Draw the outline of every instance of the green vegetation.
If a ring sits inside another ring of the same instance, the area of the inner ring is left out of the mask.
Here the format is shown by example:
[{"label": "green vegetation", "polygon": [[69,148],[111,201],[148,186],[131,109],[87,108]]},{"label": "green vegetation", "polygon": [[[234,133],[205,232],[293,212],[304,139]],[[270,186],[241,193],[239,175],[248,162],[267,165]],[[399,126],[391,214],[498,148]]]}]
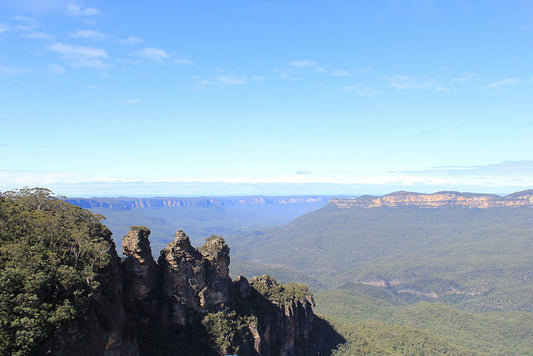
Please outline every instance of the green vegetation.
[{"label": "green vegetation", "polygon": [[254,315],[241,317],[235,311],[225,312],[210,313],[203,318],[202,323],[206,329],[208,335],[209,345],[212,349],[222,355],[233,354],[239,354],[241,351],[239,347],[234,345],[240,344],[239,340],[248,338],[249,334],[248,325],[257,324],[257,319]]},{"label": "green vegetation", "polygon": [[212,235],[206,238],[206,243],[197,249],[203,254],[208,254],[216,256],[218,254],[229,254],[230,250],[229,246],[226,243],[223,237],[216,235]]},{"label": "green vegetation", "polygon": [[[414,300],[431,299],[473,311],[494,311],[517,310],[529,312],[533,310],[533,246],[530,241],[533,234],[533,209],[529,207],[515,208],[472,209],[460,207],[429,209],[412,207],[367,209],[363,208],[340,209],[333,206],[328,206],[305,215],[282,227],[267,229],[244,236],[225,238],[231,244],[234,257],[252,263],[274,266],[280,269],[297,270],[317,280],[327,288],[335,288],[348,283],[361,283],[390,285],[396,292],[402,291],[411,294]],[[273,274],[284,282],[297,280],[288,274],[285,279]],[[241,273],[234,268],[233,274]]]},{"label": "green vegetation", "polygon": [[427,209],[414,207],[366,209],[362,208],[340,209],[333,206],[328,206],[303,216],[284,226],[255,231],[247,236],[229,237],[236,259],[245,259],[231,269],[234,274],[257,270],[263,266],[270,266],[272,275],[281,281],[318,280],[316,284],[322,291],[315,292],[316,311],[342,323],[339,330],[348,341],[343,350],[348,354],[365,353],[355,347],[362,340],[367,343],[375,342],[371,354],[398,354],[398,350],[379,348],[392,340],[386,333],[377,333],[380,339],[367,333],[372,329],[364,325],[378,321],[383,329],[390,328],[399,332],[403,336],[393,342],[414,345],[419,343],[413,330],[428,336],[431,340],[445,343],[454,353],[473,352],[501,355],[533,355],[533,247],[531,240],[533,233],[533,208],[512,208],[473,209],[458,207]]},{"label": "green vegetation", "polygon": [[[316,306],[315,311],[344,324],[339,329],[346,339],[351,340],[356,336],[363,339],[368,338],[361,326],[377,321],[399,327],[408,327],[431,336],[456,347],[483,353],[498,355],[525,355],[532,354],[533,346],[533,313],[527,312],[505,312],[473,313],[451,306],[440,303],[431,303],[409,299],[407,295],[396,293],[389,289],[355,284],[351,284],[337,289],[315,293]],[[414,344],[418,341],[409,339],[415,334],[403,334],[405,344]],[[354,324],[358,326],[353,333],[350,329]]]},{"label": "green vegetation", "polygon": [[100,287],[99,272],[110,263],[110,250],[114,248],[111,242],[111,232],[99,221],[103,218],[54,197],[48,189],[34,188],[4,193],[0,195],[0,355],[27,355],[36,353],[41,343],[52,335],[54,330],[79,317],[82,310],[87,308],[90,298]]},{"label": "green vegetation", "polygon": [[306,285],[293,282],[289,282],[285,284],[280,284],[272,277],[268,275],[264,275],[260,277],[254,277],[251,281],[251,286],[271,302],[277,304],[282,304],[297,301],[303,301],[309,298],[312,298],[312,294]]},{"label": "green vegetation", "polygon": [[339,346],[331,355],[335,356],[376,355],[470,355],[477,355],[476,352],[454,345],[430,333],[414,328],[376,321],[369,320],[350,324],[337,325],[337,330],[346,338],[347,342]]}]

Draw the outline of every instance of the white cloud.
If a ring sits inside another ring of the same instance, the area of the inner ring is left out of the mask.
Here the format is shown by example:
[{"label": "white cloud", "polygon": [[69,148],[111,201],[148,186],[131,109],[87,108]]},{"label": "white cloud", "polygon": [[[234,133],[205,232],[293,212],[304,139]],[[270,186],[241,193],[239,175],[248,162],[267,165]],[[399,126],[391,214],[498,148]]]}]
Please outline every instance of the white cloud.
[{"label": "white cloud", "polygon": [[444,91],[448,92],[450,89],[441,85],[437,82],[433,80],[429,79],[425,79],[421,80],[417,78],[405,75],[399,74],[386,77],[386,79],[390,87],[392,87],[398,90],[428,89],[438,91]]},{"label": "white cloud", "polygon": [[179,58],[174,60],[174,63],[184,65],[193,65],[196,64],[192,61],[184,58]]},{"label": "white cloud", "polygon": [[508,78],[506,79],[490,83],[489,84],[488,86],[491,88],[498,88],[510,86],[518,84],[523,82],[523,80],[518,78]]},{"label": "white cloud", "polygon": [[247,80],[245,76],[244,76],[243,76],[223,75],[225,76],[220,76],[216,77],[216,79],[219,83],[227,85],[241,85],[245,84]]},{"label": "white cloud", "polygon": [[133,36],[129,36],[129,37],[121,39],[120,42],[120,43],[127,44],[138,44],[143,42],[145,41],[141,38]]},{"label": "white cloud", "polygon": [[297,67],[313,67],[317,66],[317,63],[313,61],[309,60],[295,60],[287,64],[290,66]]},{"label": "white cloud", "polygon": [[64,60],[70,65],[74,67],[91,67],[103,69],[109,67],[109,64],[105,61],[108,57],[108,56],[105,50],[98,48],[86,46],[81,46],[69,45],[61,43],[55,43],[47,47],[47,49],[58,54],[60,59]]},{"label": "white cloud", "polygon": [[50,70],[51,71],[56,74],[61,74],[65,71],[64,67],[61,66],[57,64],[51,63],[53,64],[49,64],[48,67]]},{"label": "white cloud", "polygon": [[424,182],[439,182],[454,185],[504,186],[518,186],[527,187],[533,185],[533,161],[529,160],[523,161],[506,161],[492,164],[472,166],[450,166],[434,167],[418,171],[390,172],[394,174],[404,174],[413,181],[417,180]]},{"label": "white cloud", "polygon": [[323,73],[337,77],[350,77],[354,76],[354,72],[349,70],[343,69],[328,68],[320,65],[316,62],[311,60],[295,60],[288,63],[288,66],[291,67],[300,69],[305,70],[305,69],[310,70],[316,73]]},{"label": "white cloud", "polygon": [[108,35],[99,31],[91,30],[79,30],[69,35],[73,38],[77,39],[81,39],[100,40],[102,40],[108,37]]},{"label": "white cloud", "polygon": [[345,70],[338,70],[334,69],[330,71],[333,76],[348,77],[352,76],[352,75],[349,71]]},{"label": "white cloud", "polygon": [[363,84],[359,83],[354,85],[345,87],[344,91],[348,93],[354,93],[360,96],[373,96],[379,94],[379,90],[368,87]]},{"label": "white cloud", "polygon": [[460,76],[455,78],[452,78],[450,82],[451,82],[452,85],[457,84],[465,83],[470,81],[474,79],[477,76],[473,73],[465,73]]},{"label": "white cloud", "polygon": [[16,16],[12,19],[16,21],[15,29],[19,31],[32,31],[40,27],[41,27],[41,22],[34,18],[25,16]]},{"label": "white cloud", "polygon": [[125,99],[117,101],[122,104],[131,105],[135,105],[141,103],[141,100],[139,99]]},{"label": "white cloud", "polygon": [[157,48],[143,48],[134,52],[135,55],[141,58],[154,61],[157,62],[162,63],[170,57],[170,56],[165,50]]},{"label": "white cloud", "polygon": [[32,32],[30,32],[22,34],[22,37],[32,39],[47,40],[52,39],[55,37],[54,36],[44,32],[34,31]]},{"label": "white cloud", "polygon": [[5,66],[0,64],[0,78],[5,77],[9,77],[16,76],[28,73],[29,72],[26,68],[18,66]]},{"label": "white cloud", "polygon": [[79,5],[74,3],[69,3],[71,4],[67,4],[66,9],[67,14],[74,17],[80,17],[93,16],[101,14],[101,11],[98,9],[90,7],[84,8]]},{"label": "white cloud", "polygon": [[9,29],[10,28],[6,25],[2,23],[0,23],[0,37],[5,31],[6,33]]},{"label": "white cloud", "polygon": [[209,86],[213,84],[210,80],[205,79],[203,80],[197,80],[195,84],[196,84],[197,88],[200,88]]}]

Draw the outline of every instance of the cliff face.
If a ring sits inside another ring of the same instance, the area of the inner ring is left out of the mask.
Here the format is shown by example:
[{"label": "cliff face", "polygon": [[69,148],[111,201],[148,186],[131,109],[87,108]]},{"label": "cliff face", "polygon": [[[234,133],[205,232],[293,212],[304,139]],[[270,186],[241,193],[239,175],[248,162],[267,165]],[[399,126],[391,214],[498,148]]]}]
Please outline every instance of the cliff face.
[{"label": "cliff face", "polygon": [[128,329],[126,312],[124,305],[122,285],[123,279],[120,263],[113,244],[110,244],[110,250],[106,252],[111,256],[111,260],[105,268],[101,270],[97,278],[100,288],[87,302],[86,308],[81,318],[62,325],[54,332],[53,337],[45,342],[40,348],[39,353],[46,354],[51,353],[55,355],[95,355],[118,356],[138,356],[139,352],[135,334]]},{"label": "cliff face", "polygon": [[241,355],[277,355],[296,356],[324,354],[341,339],[330,330],[328,339],[318,336],[325,324],[313,314],[313,298],[304,286],[286,288],[269,277],[255,278],[251,283],[242,275],[234,281],[229,278],[229,248],[220,236],[212,236],[207,239],[206,244],[198,249],[191,246],[188,236],[181,230],[177,231],[175,239],[162,251],[157,264],[153,260],[147,237],[149,233],[146,228],[132,227],[130,233],[124,237],[123,244],[125,259],[123,265],[125,278],[124,282],[130,327],[135,330],[141,354],[206,355],[220,355],[233,353]]},{"label": "cliff face", "polygon": [[283,197],[277,197],[247,196],[245,197],[213,198],[183,198],[169,197],[147,198],[95,198],[91,199],[77,198],[71,198],[66,200],[70,203],[85,208],[95,208],[99,207],[108,208],[123,209],[127,210],[137,208],[158,208],[169,207],[173,208],[182,207],[212,207],[235,206],[272,205],[287,205],[294,204],[313,203],[327,201],[327,197],[319,196]]},{"label": "cliff face", "polygon": [[448,206],[460,206],[470,208],[479,208],[484,209],[502,207],[533,207],[533,189],[521,192],[515,193],[503,197],[498,195],[465,193],[453,192],[439,192],[432,194],[426,194],[407,192],[397,192],[386,195],[382,197],[364,196],[352,199],[347,199],[335,198],[330,200],[330,204],[339,208],[367,208],[412,206],[426,208],[434,208]]}]

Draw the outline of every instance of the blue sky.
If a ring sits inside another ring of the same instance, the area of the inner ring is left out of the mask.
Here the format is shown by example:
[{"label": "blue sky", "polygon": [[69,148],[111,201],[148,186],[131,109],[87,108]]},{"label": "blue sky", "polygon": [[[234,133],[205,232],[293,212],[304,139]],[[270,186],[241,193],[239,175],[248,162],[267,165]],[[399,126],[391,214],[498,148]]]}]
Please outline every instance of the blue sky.
[{"label": "blue sky", "polygon": [[342,194],[385,193],[399,189],[426,192],[449,190],[507,193],[533,188],[533,1],[400,1],[153,1],[0,0],[0,191],[25,186],[46,186],[66,196],[120,195]]}]

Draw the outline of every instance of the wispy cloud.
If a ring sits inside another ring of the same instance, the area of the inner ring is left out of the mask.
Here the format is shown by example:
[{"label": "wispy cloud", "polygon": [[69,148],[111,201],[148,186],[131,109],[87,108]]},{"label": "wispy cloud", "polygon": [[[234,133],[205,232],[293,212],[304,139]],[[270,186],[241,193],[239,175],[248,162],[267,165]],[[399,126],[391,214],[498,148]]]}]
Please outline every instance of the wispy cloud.
[{"label": "wispy cloud", "polygon": [[472,81],[476,76],[476,74],[472,73],[464,73],[458,77],[453,78],[449,81],[452,85],[465,83],[468,82]]},{"label": "wispy cloud", "polygon": [[398,90],[428,89],[438,91],[450,91],[450,89],[431,79],[421,79],[401,74],[396,74],[389,76],[385,77],[386,81],[387,81],[389,86]]},{"label": "wispy cloud", "polygon": [[41,22],[38,20],[32,17],[24,16],[15,16],[12,18],[15,22],[14,26],[15,30],[20,31],[33,31],[38,28],[41,27]]},{"label": "wispy cloud", "polygon": [[120,43],[127,44],[139,44],[144,42],[145,41],[141,38],[133,36],[129,36],[129,37],[121,39],[120,42]]},{"label": "wispy cloud", "polygon": [[239,75],[227,74],[225,75],[220,75],[215,77],[211,79],[207,79],[195,78],[196,80],[195,85],[196,83],[196,89],[200,89],[212,86],[237,86],[246,84],[248,80],[247,76]]},{"label": "wispy cloud", "polygon": [[348,77],[352,76],[351,72],[347,70],[340,70],[334,69],[330,71],[331,75],[335,76],[344,77]]},{"label": "wispy cloud", "polygon": [[48,67],[50,71],[56,74],[62,74],[65,70],[65,68],[64,67],[57,64],[51,63],[53,64],[49,64]]},{"label": "wispy cloud", "polygon": [[132,53],[136,56],[143,59],[154,61],[160,63],[164,63],[170,56],[165,50],[158,48],[142,48]]},{"label": "wispy cloud", "polygon": [[[24,38],[44,40],[48,40],[54,38],[54,36],[45,32],[37,31],[38,28],[42,26],[41,22],[33,17],[23,16],[15,16],[11,18],[14,22],[11,29],[15,31],[20,33],[20,36]],[[0,31],[1,34],[1,28]]]},{"label": "wispy cloud", "polygon": [[195,84],[196,84],[197,89],[198,89],[202,88],[207,87],[213,84],[213,82],[209,80],[205,79],[200,79],[202,80],[196,80]]},{"label": "wispy cloud", "polygon": [[98,9],[90,7],[81,7],[80,5],[73,3],[69,3],[66,7],[66,11],[68,15],[75,17],[83,17],[99,15],[101,14],[101,11]]},{"label": "wispy cloud", "polygon": [[30,71],[26,68],[18,66],[11,66],[1,65],[0,63],[0,78],[5,77],[11,77],[26,74]]},{"label": "wispy cloud", "polygon": [[10,28],[6,25],[2,23],[0,23],[0,37],[5,31],[6,33],[9,29]]},{"label": "wispy cloud", "polygon": [[60,59],[65,60],[71,67],[91,67],[103,69],[109,67],[109,63],[105,61],[109,57],[105,50],[98,48],[87,46],[83,46],[69,45],[61,43],[55,43],[47,47],[47,49],[58,54]]},{"label": "wispy cloud", "polygon": [[[295,60],[287,63],[287,67],[296,70],[305,70],[310,71],[316,73],[321,73],[329,75],[336,77],[352,77],[363,71],[359,70],[352,70],[333,68],[321,65],[315,61],[306,59],[307,60]],[[290,77],[289,73],[285,73],[283,76]]]},{"label": "wispy cloud", "polygon": [[308,59],[303,59],[305,60],[299,60],[293,61],[288,63],[289,66],[294,67],[313,67],[317,66],[317,63]]},{"label": "wispy cloud", "polygon": [[25,38],[43,40],[49,40],[54,38],[55,36],[52,35],[44,32],[36,31],[31,31],[33,32],[23,33],[21,36]]},{"label": "wispy cloud", "polygon": [[394,173],[405,174],[411,177],[424,180],[429,179],[466,184],[492,185],[529,186],[533,184],[533,160],[524,160],[522,161],[507,161],[485,165],[463,166],[448,166],[432,167],[424,170],[416,171],[412,171],[392,172]]},{"label": "wispy cloud", "polygon": [[188,59],[184,58],[178,58],[174,60],[175,65],[176,64],[185,65],[193,65],[196,64],[192,61]]},{"label": "wispy cloud", "polygon": [[108,35],[99,31],[93,30],[80,30],[70,34],[71,37],[77,39],[101,40],[102,40],[108,37]]},{"label": "wispy cloud", "polygon": [[523,80],[518,78],[509,78],[498,81],[489,83],[488,85],[489,87],[494,89],[498,88],[507,87],[511,86],[516,85],[523,82]]},{"label": "wispy cloud", "polygon": [[309,60],[296,60],[289,62],[288,65],[294,67],[316,67],[318,64],[316,62]]},{"label": "wispy cloud", "polygon": [[359,83],[354,85],[348,86],[344,88],[344,92],[358,94],[356,95],[363,96],[373,96],[379,94],[379,90],[369,87],[361,83]]},{"label": "wispy cloud", "polygon": [[129,98],[131,99],[124,99],[117,101],[121,104],[130,105],[135,105],[141,103],[141,100],[139,99]]},{"label": "wispy cloud", "polygon": [[248,79],[244,76],[226,75],[222,75],[224,76],[219,76],[215,78],[219,83],[226,85],[241,85],[246,84],[247,80]]}]

